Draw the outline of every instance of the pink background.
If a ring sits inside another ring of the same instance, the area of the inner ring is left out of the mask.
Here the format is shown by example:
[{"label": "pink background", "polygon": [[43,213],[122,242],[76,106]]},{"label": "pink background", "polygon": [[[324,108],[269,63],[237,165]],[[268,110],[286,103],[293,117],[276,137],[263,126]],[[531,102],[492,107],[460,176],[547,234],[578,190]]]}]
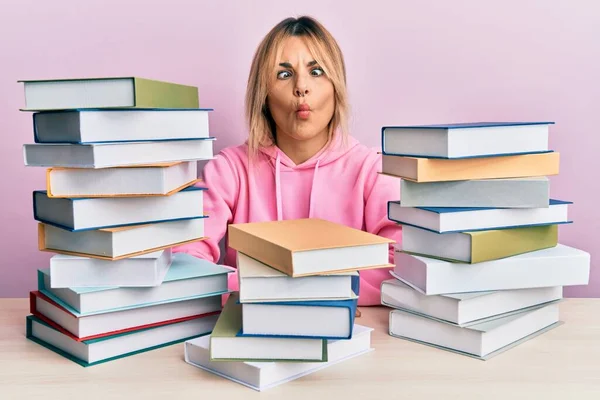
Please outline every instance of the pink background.
[{"label": "pink background", "polygon": [[218,138],[217,149],[239,143],[246,137],[243,119],[243,98],[250,61],[258,42],[271,27],[285,17],[307,14],[318,18],[333,33],[345,54],[352,108],[352,134],[369,146],[379,146],[380,126],[390,124],[417,124],[475,121],[552,120],[551,147],[561,153],[561,174],[551,178],[551,192],[554,197],[574,201],[570,214],[575,224],[560,227],[560,242],[592,253],[592,272],[589,286],[564,288],[567,296],[592,297],[600,296],[600,267],[595,259],[600,218],[594,173],[599,170],[600,139],[596,121],[600,104],[600,7],[596,1],[368,1],[318,1],[314,2],[248,1],[71,1],[65,0],[43,1],[15,0],[2,2],[0,17],[0,122],[3,140],[0,149],[1,227],[0,297],[24,297],[36,287],[36,268],[46,268],[51,254],[37,251],[36,224],[32,217],[31,191],[45,188],[44,169],[23,166],[22,145],[33,141],[31,115],[17,110],[23,106],[23,90],[17,79],[31,79],[133,75],[199,86],[201,107],[214,108],[210,129]]}]

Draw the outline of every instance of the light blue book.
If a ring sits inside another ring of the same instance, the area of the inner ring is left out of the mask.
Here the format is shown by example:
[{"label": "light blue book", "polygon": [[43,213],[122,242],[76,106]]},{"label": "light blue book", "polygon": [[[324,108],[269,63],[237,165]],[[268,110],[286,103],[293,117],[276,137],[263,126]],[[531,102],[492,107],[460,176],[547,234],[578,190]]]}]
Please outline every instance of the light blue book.
[{"label": "light blue book", "polygon": [[170,268],[161,285],[154,287],[114,287],[52,288],[49,269],[38,269],[38,290],[63,307],[77,317],[81,316],[106,313],[123,310],[210,296],[218,296],[228,292],[228,274],[233,270],[185,253],[175,253]]}]

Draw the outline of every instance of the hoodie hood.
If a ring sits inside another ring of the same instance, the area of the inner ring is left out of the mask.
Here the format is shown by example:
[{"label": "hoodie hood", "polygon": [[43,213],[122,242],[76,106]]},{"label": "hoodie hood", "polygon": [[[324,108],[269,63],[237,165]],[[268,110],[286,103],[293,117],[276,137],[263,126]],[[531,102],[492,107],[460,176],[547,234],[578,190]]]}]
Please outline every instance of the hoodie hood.
[{"label": "hoodie hood", "polygon": [[348,136],[346,145],[343,144],[339,134],[338,134],[332,143],[322,149],[308,160],[302,163],[297,165],[278,147],[274,145],[260,148],[260,152],[267,156],[273,164],[279,157],[279,162],[285,167],[294,170],[298,170],[315,168],[318,163],[321,166],[334,162],[360,143],[355,138]]},{"label": "hoodie hood", "polygon": [[277,220],[281,220],[283,214],[281,188],[281,170],[291,171],[298,170],[314,169],[310,193],[309,208],[309,218],[313,218],[314,206],[314,200],[316,197],[315,189],[318,176],[319,167],[332,163],[339,159],[360,143],[354,138],[349,136],[345,145],[342,142],[340,135],[336,135],[332,143],[322,149],[309,159],[302,163],[297,165],[278,147],[274,145],[267,147],[261,147],[260,150],[269,160],[275,171],[274,177],[275,181],[275,196],[277,211]]}]

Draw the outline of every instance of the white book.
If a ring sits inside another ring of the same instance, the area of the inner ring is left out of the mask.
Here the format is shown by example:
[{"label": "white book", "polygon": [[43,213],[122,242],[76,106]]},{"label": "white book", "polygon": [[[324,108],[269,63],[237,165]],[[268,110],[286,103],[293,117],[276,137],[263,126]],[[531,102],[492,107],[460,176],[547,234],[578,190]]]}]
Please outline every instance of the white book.
[{"label": "white book", "polygon": [[101,143],[91,144],[23,144],[24,161],[26,166],[55,167],[98,168],[164,163],[181,161],[202,160],[208,160],[213,158],[213,147],[214,138],[205,139],[134,142]]},{"label": "white book", "polygon": [[501,316],[562,299],[563,291],[561,286],[479,292],[463,293],[427,296],[404,283],[396,279],[390,279],[382,282],[381,289],[381,301],[383,305],[397,309],[403,309],[462,327],[476,324],[484,320]]},{"label": "white book", "polygon": [[352,336],[352,330],[356,311],[357,299],[350,300],[326,301],[307,301],[272,303],[242,303],[242,334],[246,336],[274,336],[346,339]]},{"label": "white book", "polygon": [[533,208],[469,208],[421,207],[403,207],[400,202],[394,201],[388,202],[388,215],[389,219],[404,225],[412,225],[440,233],[496,229],[514,227],[570,223],[568,216],[568,207],[572,202],[550,199],[549,207]]},{"label": "white book", "polygon": [[389,331],[390,335],[437,347],[484,360],[488,359],[542,333],[559,325],[559,306],[556,302],[545,306],[467,327],[459,327],[405,311],[397,310],[390,311],[389,324]]},{"label": "white book", "polygon": [[486,179],[440,182],[414,182],[403,179],[401,181],[401,207],[453,207],[518,208],[543,208],[549,206],[549,199],[550,181],[546,176],[535,177],[500,179]]},{"label": "white book", "polygon": [[439,125],[401,126],[382,127],[383,154],[422,157],[457,158],[534,153],[548,151],[549,126],[554,122],[500,122],[494,123],[485,122],[481,123],[470,123]]},{"label": "white book", "polygon": [[197,181],[197,161],[189,161],[143,166],[120,167],[96,169],[84,168],[50,168],[47,172],[47,192],[49,197],[67,197],[71,198],[82,197],[119,196],[165,196],[191,185]]},{"label": "white book", "polygon": [[165,248],[172,247],[193,241],[204,239],[204,218],[193,218],[180,220],[112,228],[105,228],[97,230],[71,231],[45,224],[39,224],[39,242],[40,250],[64,254],[98,258],[110,260],[115,260],[145,254]]},{"label": "white book", "polygon": [[294,278],[240,252],[237,252],[237,261],[240,303],[294,300],[342,300],[356,297],[355,293],[358,289],[359,273],[355,271],[344,273],[314,276],[307,276]]},{"label": "white book", "polygon": [[36,317],[27,316],[27,338],[85,367],[93,365],[116,358],[128,356],[191,339],[210,333],[215,325],[217,317],[213,316],[203,317],[123,334],[110,336],[99,339],[86,341],[78,341],[51,327]]},{"label": "white book", "polygon": [[110,110],[84,110],[52,111],[33,114],[35,143],[84,143],[138,141],[191,139],[209,138],[209,114],[210,110],[206,109],[114,109]]},{"label": "white book", "polygon": [[178,220],[191,218],[204,217],[203,206],[203,192],[205,188],[193,186],[184,189],[170,196],[121,197],[89,198],[49,198],[46,191],[37,191],[33,192],[34,218],[38,221],[71,231],[77,231],[135,225]]},{"label": "white book", "polygon": [[210,360],[210,335],[185,342],[185,361],[189,364],[258,391],[266,390],[310,374],[338,363],[371,351],[371,333],[374,329],[359,325],[354,325],[355,334],[348,340],[327,340],[328,362],[226,362]]},{"label": "white book", "polygon": [[389,272],[396,278],[401,280],[422,293],[428,295],[449,294],[498,290],[518,289],[559,286],[587,285],[589,281],[590,267],[590,254],[584,251],[560,244],[555,247],[531,252],[497,260],[483,262],[475,264],[456,263],[425,257],[411,255],[401,252],[396,247],[395,256],[395,269]]},{"label": "white book", "polygon": [[233,270],[185,253],[175,253],[170,267],[161,285],[152,287],[126,287],[110,286],[86,287],[54,288],[49,269],[38,269],[38,290],[77,317],[95,314],[108,313],[125,309],[146,307],[150,305],[174,302],[190,299],[218,295],[228,292],[228,275]]},{"label": "white book", "polygon": [[115,261],[103,260],[94,258],[57,254],[50,258],[50,280],[53,288],[86,287],[116,286],[123,287],[151,287],[160,285],[167,273],[172,262],[172,255],[171,248]]},{"label": "white book", "polygon": [[175,302],[151,305],[139,308],[114,311],[109,313],[96,314],[78,317],[61,308],[40,296],[35,296],[36,306],[36,311],[40,314],[54,322],[78,338],[88,338],[100,335],[114,334],[124,330],[137,329],[151,325],[218,312],[221,308],[221,296],[218,295]]}]

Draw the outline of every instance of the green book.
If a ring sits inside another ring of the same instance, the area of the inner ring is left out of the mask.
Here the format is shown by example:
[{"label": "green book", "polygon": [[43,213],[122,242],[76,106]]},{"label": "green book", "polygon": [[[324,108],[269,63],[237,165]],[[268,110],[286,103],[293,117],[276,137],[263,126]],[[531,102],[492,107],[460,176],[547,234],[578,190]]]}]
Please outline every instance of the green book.
[{"label": "green book", "polygon": [[239,292],[232,292],[219,317],[210,337],[210,361],[240,361],[263,362],[273,361],[292,362],[327,362],[327,339],[319,339],[263,337],[252,337],[238,336],[242,327],[242,307],[239,301]]},{"label": "green book", "polygon": [[24,85],[26,107],[21,111],[67,110],[124,108],[137,109],[190,109],[199,107],[198,88],[194,86],[190,86],[169,82],[133,77],[108,77],[104,78],[36,80],[20,80]]},{"label": "green book", "polygon": [[495,260],[544,249],[554,247],[558,244],[558,225],[532,226],[502,229],[469,232],[437,233],[415,227],[403,225],[402,251],[406,253],[449,261],[465,263],[476,263]]}]

